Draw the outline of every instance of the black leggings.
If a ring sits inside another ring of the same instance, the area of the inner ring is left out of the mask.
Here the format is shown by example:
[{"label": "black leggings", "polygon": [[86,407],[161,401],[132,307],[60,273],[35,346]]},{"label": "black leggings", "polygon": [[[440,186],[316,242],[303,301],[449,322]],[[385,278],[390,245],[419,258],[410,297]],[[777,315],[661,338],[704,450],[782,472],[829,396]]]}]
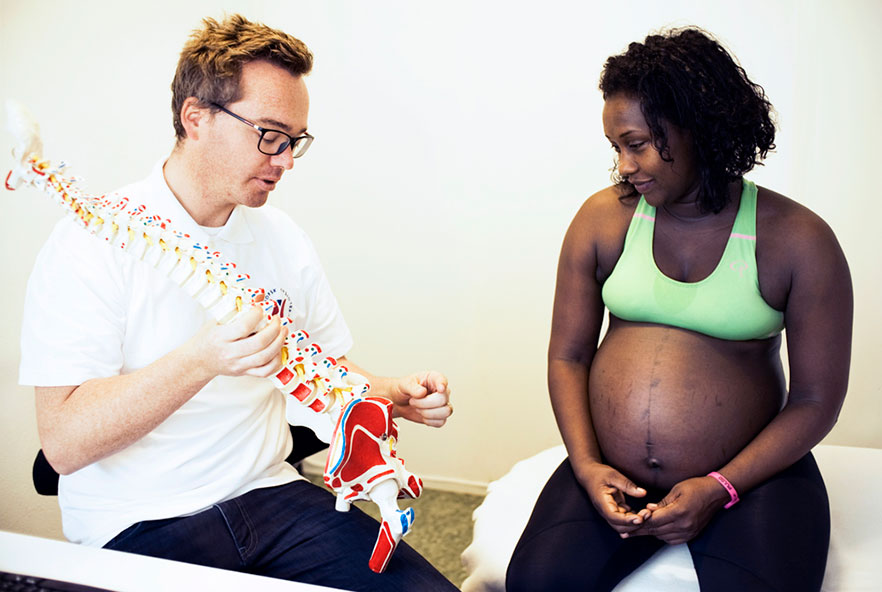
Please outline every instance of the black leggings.
[{"label": "black leggings", "polygon": [[[809,454],[793,465],[749,492],[732,508],[718,512],[700,534],[688,544],[702,591],[746,591],[807,592],[820,590],[825,570],[830,532],[830,516],[826,489],[813,457]],[[507,571],[506,592],[529,591],[609,591],[666,544],[651,535],[622,539],[596,511],[574,474],[567,458],[552,475],[538,499],[531,517],[515,549]],[[662,493],[644,501],[659,501]]]}]

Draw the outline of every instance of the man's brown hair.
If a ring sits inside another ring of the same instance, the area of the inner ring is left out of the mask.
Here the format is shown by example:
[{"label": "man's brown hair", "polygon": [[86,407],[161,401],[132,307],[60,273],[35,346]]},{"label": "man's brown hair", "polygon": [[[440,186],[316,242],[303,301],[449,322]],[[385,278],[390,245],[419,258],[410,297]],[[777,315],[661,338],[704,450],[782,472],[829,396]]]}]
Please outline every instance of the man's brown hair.
[{"label": "man's brown hair", "polygon": [[173,121],[177,142],[187,137],[180,118],[181,109],[185,100],[190,97],[196,97],[203,106],[212,108],[211,103],[225,105],[241,98],[239,84],[242,65],[257,60],[265,60],[284,69],[296,76],[307,75],[312,68],[313,58],[312,54],[303,42],[286,33],[259,23],[252,23],[240,15],[234,14],[219,22],[211,18],[204,18],[202,28],[194,30],[181,53],[172,86],[172,99]]}]

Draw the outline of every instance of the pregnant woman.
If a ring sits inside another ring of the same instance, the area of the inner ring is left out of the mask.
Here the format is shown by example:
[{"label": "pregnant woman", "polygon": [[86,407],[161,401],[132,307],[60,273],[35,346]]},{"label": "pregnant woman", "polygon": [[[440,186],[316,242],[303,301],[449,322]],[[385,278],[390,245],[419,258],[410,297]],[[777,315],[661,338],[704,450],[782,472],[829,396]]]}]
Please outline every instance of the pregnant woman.
[{"label": "pregnant woman", "polygon": [[[769,100],[723,47],[704,32],[690,28],[651,36],[607,60],[601,78],[604,132],[616,154],[615,184],[588,198],[567,231],[560,257],[549,351],[548,381],[552,406],[569,455],[547,483],[513,555],[507,574],[508,591],[609,590],[666,544],[688,543],[702,591],[820,590],[829,541],[829,509],[824,484],[810,451],[833,427],[846,392],[852,328],[852,289],[847,263],[833,232],[819,217],[801,205],[743,177],[775,145]],[[786,327],[789,385],[781,361],[782,332]],[[609,311],[608,330],[598,347],[605,310]]]}]

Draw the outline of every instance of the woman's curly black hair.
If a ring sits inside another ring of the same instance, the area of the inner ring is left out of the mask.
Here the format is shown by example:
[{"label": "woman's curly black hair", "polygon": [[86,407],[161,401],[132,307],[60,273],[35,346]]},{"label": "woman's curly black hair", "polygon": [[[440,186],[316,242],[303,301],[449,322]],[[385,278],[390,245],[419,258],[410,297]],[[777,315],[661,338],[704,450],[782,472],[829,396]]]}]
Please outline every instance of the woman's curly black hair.
[{"label": "woman's curly black hair", "polygon": [[[599,86],[605,100],[614,95],[621,93],[638,100],[653,138],[653,144],[664,160],[670,160],[664,121],[690,132],[700,177],[699,209],[719,213],[729,201],[727,185],[748,172],[774,149],[775,127],[772,117],[772,107],[762,87],[749,80],[744,70],[720,44],[701,29],[689,27],[648,36],[643,43],[632,42],[625,53],[610,57],[604,65]],[[629,195],[637,195],[634,187],[613,168],[613,181]]]}]

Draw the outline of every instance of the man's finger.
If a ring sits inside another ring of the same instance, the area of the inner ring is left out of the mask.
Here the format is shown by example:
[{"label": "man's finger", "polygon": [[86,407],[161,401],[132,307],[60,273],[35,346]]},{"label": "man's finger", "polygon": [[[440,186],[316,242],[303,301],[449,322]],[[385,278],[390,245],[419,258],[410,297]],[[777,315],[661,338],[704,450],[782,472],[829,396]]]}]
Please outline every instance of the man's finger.
[{"label": "man's finger", "polygon": [[413,407],[423,410],[438,408],[446,408],[448,401],[448,397],[446,393],[440,393],[434,392],[421,397],[413,397],[410,399],[408,404]]}]

